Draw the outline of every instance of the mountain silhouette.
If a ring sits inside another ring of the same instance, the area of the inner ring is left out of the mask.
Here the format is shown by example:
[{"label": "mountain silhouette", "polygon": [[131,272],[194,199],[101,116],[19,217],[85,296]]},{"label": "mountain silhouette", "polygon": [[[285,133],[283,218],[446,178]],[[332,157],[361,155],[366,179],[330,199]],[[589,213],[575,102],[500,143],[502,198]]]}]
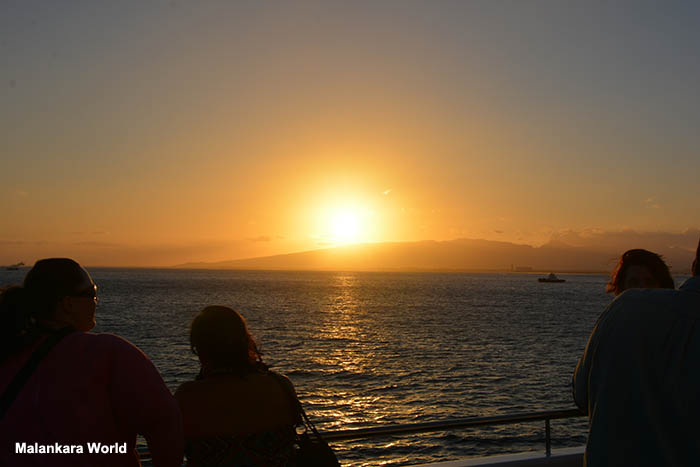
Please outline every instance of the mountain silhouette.
[{"label": "mountain silhouette", "polygon": [[[572,246],[557,238],[539,247],[514,243],[465,238],[448,241],[430,241],[358,244],[279,255],[206,263],[188,263],[175,266],[181,268],[214,269],[312,270],[395,271],[510,271],[516,268],[531,268],[535,271],[580,272],[611,272],[623,250],[609,245],[599,248],[589,246]],[[689,249],[671,246],[653,250],[663,255],[675,274],[689,271],[694,252]],[[638,248],[633,245],[628,248]]]}]

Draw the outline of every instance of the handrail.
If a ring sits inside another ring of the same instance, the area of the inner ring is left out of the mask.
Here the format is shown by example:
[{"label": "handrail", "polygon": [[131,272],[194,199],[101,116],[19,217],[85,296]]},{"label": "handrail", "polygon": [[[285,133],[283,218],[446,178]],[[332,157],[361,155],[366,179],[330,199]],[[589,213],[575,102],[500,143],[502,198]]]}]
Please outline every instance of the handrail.
[{"label": "handrail", "polygon": [[325,440],[344,440],[376,437],[386,435],[436,431],[441,431],[449,429],[464,428],[488,425],[508,424],[539,421],[546,421],[556,419],[570,418],[585,415],[578,409],[562,409],[538,412],[532,412],[484,417],[472,417],[440,421],[405,424],[398,424],[376,427],[335,431],[320,432]]},{"label": "handrail", "polygon": [[[548,458],[551,454],[551,431],[550,424],[551,420],[586,416],[578,409],[560,409],[554,410],[501,415],[485,417],[471,417],[445,420],[441,421],[390,425],[366,428],[321,432],[322,437],[328,441],[334,441],[369,438],[398,434],[405,434],[422,432],[443,431],[450,429],[468,428],[489,425],[497,425],[545,421],[545,454]],[[138,449],[141,456],[150,455],[147,449]]]}]

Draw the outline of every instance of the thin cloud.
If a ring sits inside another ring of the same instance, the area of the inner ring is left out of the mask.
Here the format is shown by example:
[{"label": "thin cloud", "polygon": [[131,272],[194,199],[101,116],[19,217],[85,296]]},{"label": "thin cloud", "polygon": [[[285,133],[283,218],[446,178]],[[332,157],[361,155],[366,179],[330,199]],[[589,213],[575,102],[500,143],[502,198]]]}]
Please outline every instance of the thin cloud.
[{"label": "thin cloud", "polygon": [[649,197],[645,202],[648,208],[654,209],[658,209],[662,206],[658,202],[654,197]]},{"label": "thin cloud", "polygon": [[25,241],[19,240],[0,240],[0,245],[6,245],[10,246],[15,245],[23,245],[28,244],[30,243]]},{"label": "thin cloud", "polygon": [[581,231],[570,229],[562,230],[552,234],[551,240],[563,242],[572,246],[615,251],[625,251],[632,248],[645,248],[654,251],[672,247],[692,250],[696,247],[700,230],[696,228],[689,228],[682,232],[669,232],[657,231],[653,232],[645,231],[638,231],[631,229],[626,229],[615,231],[608,231],[600,229],[585,229]]},{"label": "thin cloud", "polygon": [[110,233],[106,231],[93,231],[89,232],[81,231],[72,231],[68,234],[81,236],[84,235],[91,235],[98,236],[107,235]]},{"label": "thin cloud", "polygon": [[249,241],[254,242],[268,242],[272,241],[272,238],[268,236],[262,235],[257,237],[252,238],[248,238]]},{"label": "thin cloud", "polygon": [[392,191],[392,189],[388,189],[384,191],[383,192],[384,195],[389,195]]},{"label": "thin cloud", "polygon": [[112,243],[92,241],[82,241],[80,242],[73,242],[72,245],[77,246],[85,247],[106,248],[121,248],[125,246],[117,243]]}]

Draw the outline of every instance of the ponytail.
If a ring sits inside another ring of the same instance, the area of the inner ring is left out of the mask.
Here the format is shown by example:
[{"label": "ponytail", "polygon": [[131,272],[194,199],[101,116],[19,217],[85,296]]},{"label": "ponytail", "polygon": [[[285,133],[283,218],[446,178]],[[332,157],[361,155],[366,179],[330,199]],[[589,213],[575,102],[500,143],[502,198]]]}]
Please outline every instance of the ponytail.
[{"label": "ponytail", "polygon": [[30,308],[27,291],[21,286],[11,286],[0,293],[0,362],[5,360],[12,354],[22,348],[25,342],[28,333],[32,327],[34,322]]}]

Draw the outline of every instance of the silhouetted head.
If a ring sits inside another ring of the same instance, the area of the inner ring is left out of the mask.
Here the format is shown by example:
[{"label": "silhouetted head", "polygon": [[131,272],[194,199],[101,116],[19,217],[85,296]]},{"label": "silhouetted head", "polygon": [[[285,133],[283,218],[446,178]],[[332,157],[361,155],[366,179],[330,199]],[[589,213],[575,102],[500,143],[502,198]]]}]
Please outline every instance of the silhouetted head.
[{"label": "silhouetted head", "polygon": [[248,330],[245,320],[239,313],[230,308],[222,306],[207,306],[194,319],[191,326],[190,339],[192,351],[199,357],[203,372],[223,372],[243,376],[266,368],[252,336]]},{"label": "silhouetted head", "polygon": [[698,271],[698,266],[700,262],[700,239],[698,245],[696,252],[696,256],[692,264],[692,275],[693,277],[697,277],[699,275],[700,271]]},{"label": "silhouetted head", "polygon": [[617,295],[630,288],[669,288],[673,289],[675,286],[668,267],[665,263],[660,255],[643,249],[633,249],[625,252],[621,257],[616,267],[611,274],[611,280],[606,286],[606,292],[611,292]]},{"label": "silhouetted head", "polygon": [[95,314],[97,299],[97,287],[86,270],[73,260],[65,258],[52,258],[38,261],[26,275],[22,286],[9,287],[0,297],[0,339],[3,343],[0,354],[6,354],[20,347],[23,338],[34,325],[38,323],[52,328],[71,327],[77,330],[88,331],[95,326]]}]

